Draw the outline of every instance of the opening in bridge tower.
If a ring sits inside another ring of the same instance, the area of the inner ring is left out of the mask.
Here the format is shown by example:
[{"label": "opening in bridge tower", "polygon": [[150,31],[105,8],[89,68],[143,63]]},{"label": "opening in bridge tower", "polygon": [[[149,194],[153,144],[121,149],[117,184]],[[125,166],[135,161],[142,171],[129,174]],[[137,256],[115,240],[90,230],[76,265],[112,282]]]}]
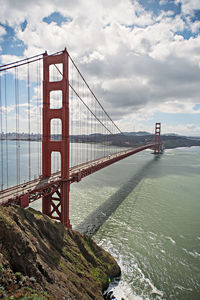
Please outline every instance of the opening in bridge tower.
[{"label": "opening in bridge tower", "polygon": [[[69,141],[69,89],[68,66],[68,54],[66,48],[61,54],[53,55],[44,54],[43,59],[43,131],[42,154],[42,174],[43,178],[47,178],[51,176],[51,156],[52,152],[59,152],[61,157],[61,182],[59,186],[52,194],[44,195],[42,199],[42,209],[43,213],[54,219],[60,220],[62,224],[70,228],[71,228],[69,217],[69,192],[70,188],[69,175],[70,148]],[[51,119],[61,119],[62,131],[61,140],[57,141],[51,139]],[[62,104],[61,108],[55,109],[51,108],[50,103],[50,93],[53,91],[61,91],[62,95]],[[58,81],[50,81],[50,65],[62,64],[62,78]]]}]

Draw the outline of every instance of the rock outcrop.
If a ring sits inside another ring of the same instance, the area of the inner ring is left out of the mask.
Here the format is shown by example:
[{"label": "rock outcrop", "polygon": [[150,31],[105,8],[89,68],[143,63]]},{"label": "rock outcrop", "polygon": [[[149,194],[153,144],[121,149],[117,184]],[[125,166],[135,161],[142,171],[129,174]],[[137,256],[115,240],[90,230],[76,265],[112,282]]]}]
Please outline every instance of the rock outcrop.
[{"label": "rock outcrop", "polygon": [[23,299],[23,296],[31,297],[29,299],[52,299],[79,299],[83,300],[96,299],[103,299],[102,291],[108,287],[108,282],[112,277],[119,276],[120,272],[120,268],[111,255],[95,244],[92,239],[75,231],[66,229],[59,223],[53,221],[41,213],[30,208],[24,209],[17,207],[0,207],[0,297],[8,299]]}]

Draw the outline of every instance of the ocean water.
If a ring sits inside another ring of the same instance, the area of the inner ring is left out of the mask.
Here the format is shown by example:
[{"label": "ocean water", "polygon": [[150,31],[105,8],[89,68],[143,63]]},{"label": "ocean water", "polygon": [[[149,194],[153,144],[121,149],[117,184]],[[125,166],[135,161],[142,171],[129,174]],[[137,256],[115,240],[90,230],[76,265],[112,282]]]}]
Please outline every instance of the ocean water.
[{"label": "ocean water", "polygon": [[[71,184],[70,199],[70,218],[73,228],[90,235],[96,242],[113,255],[121,267],[122,273],[120,280],[111,283],[110,287],[117,300],[123,298],[128,300],[157,299],[200,300],[200,146],[191,148],[181,148],[166,150],[163,155],[157,156],[152,155],[151,151],[147,150],[132,156],[110,166],[84,179],[80,182]],[[37,209],[41,210],[41,201],[35,201],[32,206]],[[21,170],[23,171],[23,155],[21,155]],[[35,143],[32,149],[36,151],[39,146]],[[33,168],[37,168],[38,162],[33,162]],[[25,157],[24,164],[27,165],[27,157]]]}]

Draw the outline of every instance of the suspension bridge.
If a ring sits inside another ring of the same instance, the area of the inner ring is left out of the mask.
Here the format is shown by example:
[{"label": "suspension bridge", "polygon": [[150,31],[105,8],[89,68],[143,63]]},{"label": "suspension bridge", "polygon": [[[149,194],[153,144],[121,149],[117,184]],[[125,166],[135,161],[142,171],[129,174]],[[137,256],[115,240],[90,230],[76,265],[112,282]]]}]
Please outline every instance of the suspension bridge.
[{"label": "suspension bridge", "polygon": [[47,52],[0,66],[0,157],[1,171],[0,177],[1,181],[0,200],[0,205],[9,205],[13,203],[25,208],[32,202],[42,198],[42,212],[52,218],[58,220],[71,229],[69,214],[69,204],[70,184],[77,181],[129,156],[137,153],[146,149],[153,149],[154,154],[160,154],[162,146],[160,138],[161,130],[161,123],[156,123],[155,133],[150,140],[139,146],[130,145],[129,137],[124,134],[105,110],[95,95],[66,49],[48,56]]}]

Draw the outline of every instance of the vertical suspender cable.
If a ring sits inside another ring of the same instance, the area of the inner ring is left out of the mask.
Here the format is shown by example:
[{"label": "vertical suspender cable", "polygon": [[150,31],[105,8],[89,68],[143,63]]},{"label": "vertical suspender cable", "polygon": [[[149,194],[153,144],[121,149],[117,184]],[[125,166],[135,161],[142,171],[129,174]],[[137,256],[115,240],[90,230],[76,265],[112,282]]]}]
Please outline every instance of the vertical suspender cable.
[{"label": "vertical suspender cable", "polygon": [[[101,131],[101,123],[100,125],[97,121],[96,123],[96,127],[95,130],[97,133],[95,136],[95,157],[99,158],[98,157],[98,155],[96,155],[96,146],[98,139],[101,139],[101,135],[100,137]],[[97,104],[96,99],[95,102],[95,113],[97,110],[97,114],[100,121],[101,121],[101,112]],[[98,131],[98,127],[99,125],[99,129]]]},{"label": "vertical suspender cable", "polygon": [[[81,124],[81,107],[82,103],[79,101],[80,106],[79,107],[79,130],[80,130],[79,135],[80,147],[79,145],[80,149],[80,163],[82,163],[82,142],[81,135],[82,131]],[[80,94],[81,92],[81,88],[80,77],[79,75],[79,94],[81,98],[83,96]]]},{"label": "vertical suspender cable", "polygon": [[[81,105],[81,113],[80,117],[81,131],[81,163],[83,163],[83,126],[82,128],[84,113],[84,108],[82,102]],[[83,91],[83,87],[81,82],[80,86],[81,92],[80,90],[81,96],[81,98],[84,99]]]},{"label": "vertical suspender cable", "polygon": [[[36,86],[37,92],[37,108],[36,112],[37,116],[36,115],[37,123],[37,134],[39,138],[39,121],[40,123],[39,114],[39,60],[37,63],[37,82]],[[38,138],[37,139],[37,167],[38,171],[37,169],[38,175],[37,173],[38,177],[40,175],[39,160],[39,144],[40,142]]]},{"label": "vertical suspender cable", "polygon": [[[55,140],[56,136],[56,124],[58,120],[56,119],[52,119],[50,122],[51,126],[50,124],[50,139],[51,139]],[[53,152],[53,156],[52,154],[53,160],[52,168],[53,170],[53,174],[56,170],[56,159],[57,153]],[[50,101],[50,107],[54,109],[56,108],[56,105],[57,95],[54,100],[54,102]],[[53,68],[53,81],[55,82],[57,78],[55,72],[55,68]]]},{"label": "vertical suspender cable", "polygon": [[[106,139],[105,141],[106,137],[106,131],[105,126],[103,129],[104,133],[103,139],[104,141],[104,158],[106,155]],[[104,122],[104,123],[106,127],[106,120],[105,115],[103,112]]]},{"label": "vertical suspender cable", "polygon": [[[82,163],[82,114],[81,116],[82,108],[82,104],[79,100],[80,104],[80,118],[79,116],[80,120],[80,163]],[[81,90],[82,90],[81,86],[81,82],[79,82],[79,89],[80,87],[79,92],[79,94],[82,99],[82,95]],[[79,79],[80,81],[80,78]]]},{"label": "vertical suspender cable", "polygon": [[42,144],[42,138],[41,129],[42,115],[41,106],[42,96],[42,92],[41,75],[41,61],[39,61],[39,78],[40,90],[39,97],[40,95],[39,110],[39,135],[40,139],[39,144],[39,165],[40,175],[41,173],[41,162],[42,156],[41,158],[42,146],[41,148]]},{"label": "vertical suspender cable", "polygon": [[[80,144],[80,133],[81,135],[80,127],[80,123],[81,113],[80,115],[81,108],[80,110],[81,104],[79,100],[78,99],[79,114],[79,119],[78,123],[79,123],[78,129],[78,133],[79,137],[78,138],[79,142],[78,149],[78,162],[80,165],[81,161],[81,157]],[[80,95],[79,82],[79,73],[78,76],[78,95]]]},{"label": "vertical suspender cable", "polygon": [[29,182],[31,179],[31,149],[30,145],[31,147],[30,140],[30,129],[31,131],[30,126],[30,79],[29,64],[26,65],[28,66],[27,73],[28,89],[28,117],[28,157],[29,163],[28,161],[28,166]]},{"label": "vertical suspender cable", "polygon": [[[106,133],[106,146],[107,144],[106,150],[106,154],[108,157],[108,130]],[[108,128],[108,119],[106,115],[106,128]]]},{"label": "vertical suspender cable", "polygon": [[[82,114],[82,119],[81,117],[82,121],[82,163],[83,163],[85,162],[84,157],[85,157],[84,152],[85,143],[84,140],[84,133],[85,135],[84,131],[85,117],[85,107],[83,107]],[[83,96],[84,101],[85,99],[85,95],[84,91],[85,93],[84,86],[84,82],[82,82],[82,88],[83,90],[82,89]]]},{"label": "vertical suspender cable", "polygon": [[[110,135],[108,131],[108,155],[110,155],[110,137],[109,139]],[[107,122],[108,126],[107,128],[109,128],[109,123],[110,123],[108,118]]]},{"label": "vertical suspender cable", "polygon": [[[103,138],[104,132],[104,127],[102,127],[102,146],[103,150],[102,148],[103,152],[103,158],[104,156],[104,136]],[[103,111],[101,109],[102,123],[104,123],[103,115]]]},{"label": "vertical suspender cable", "polygon": [[70,145],[70,169],[72,166],[73,162],[73,158],[72,143],[72,139],[73,123],[73,108],[72,103],[73,105],[72,101],[73,97],[73,93],[72,89],[69,89],[70,95],[69,99],[69,103],[70,119],[70,135],[69,139]]},{"label": "vertical suspender cable", "polygon": [[[62,131],[62,128],[59,126],[61,126],[59,120],[57,120],[56,125],[56,135],[57,139],[60,139],[61,138],[60,135]],[[59,153],[57,153],[57,160],[56,167],[56,171],[60,171],[59,160]],[[61,102],[62,103],[61,99],[60,98],[60,94],[58,93],[56,93],[57,97],[56,96],[56,100],[58,104],[59,106]]]},{"label": "vertical suspender cable", "polygon": [[[94,130],[94,160],[96,156],[96,143],[98,136],[97,138],[98,133],[101,133],[99,132],[98,131],[98,121],[97,123],[95,119]],[[95,116],[96,114],[97,109],[96,105],[96,101],[94,101],[94,106]]]},{"label": "vertical suspender cable", "polygon": [[8,120],[7,115],[7,83],[6,72],[5,75],[5,119],[6,117],[5,123],[6,129],[5,127],[6,143],[6,177],[7,189],[8,187],[8,179],[9,177],[8,172],[9,174],[8,167],[8,122],[7,118]]},{"label": "vertical suspender cable", "polygon": [[[58,119],[56,123],[57,129],[56,127],[56,132],[57,138],[61,139],[59,138],[62,138],[60,136],[62,133],[62,122]],[[58,151],[57,156],[57,161],[56,166],[57,164],[56,171],[57,171],[60,170],[58,171],[62,170],[60,168],[59,162],[60,158],[60,154]],[[62,103],[61,98],[60,100],[60,95],[59,93],[55,93],[57,94],[57,104],[58,102],[57,108],[59,108],[63,106],[59,104]],[[59,81],[59,76],[57,76],[57,80]]]},{"label": "vertical suspender cable", "polygon": [[[105,135],[104,139],[105,143],[105,156],[107,156],[107,129],[105,131]],[[107,117],[105,114],[105,126],[107,127]]]},{"label": "vertical suspender cable", "polygon": [[[103,146],[103,155],[105,158],[105,127],[102,127],[103,137],[102,136]],[[105,123],[104,114],[102,111],[102,121],[105,126],[106,124]]]},{"label": "vertical suspender cable", "polygon": [[40,177],[41,173],[41,143],[42,139],[41,130],[41,124],[42,120],[41,111],[42,91],[41,76],[41,62],[39,59],[38,64],[38,113],[37,111],[38,115],[38,170],[39,170],[38,174]]},{"label": "vertical suspender cable", "polygon": [[20,150],[19,133],[19,87],[18,74],[18,70],[19,69],[15,68],[15,97],[16,115],[16,159],[17,167],[16,165],[17,175],[17,186],[19,185],[20,181]]},{"label": "vertical suspender cable", "polygon": [[[110,155],[110,135],[108,131],[108,155]],[[110,131],[110,123],[108,118],[108,127],[107,127]]]},{"label": "vertical suspender cable", "polygon": [[[93,159],[95,159],[96,153],[95,154],[96,147],[95,143],[96,145],[97,130],[96,131],[97,123],[95,119],[94,120],[94,127],[93,125],[94,129],[93,127],[94,135],[94,139],[93,143],[94,141],[93,148],[93,156],[94,154]],[[96,116],[96,101],[92,101],[93,104],[94,102],[93,106],[94,108],[93,109],[95,113]]]},{"label": "vertical suspender cable", "polygon": [[[107,155],[109,155],[109,131],[107,131]],[[109,121],[107,117],[107,128],[109,128]]]},{"label": "vertical suspender cable", "polygon": [[[80,163],[82,163],[82,140],[81,135],[82,131],[81,124],[82,124],[81,120],[82,122],[81,117],[82,117],[81,114],[81,106],[82,104],[79,100],[80,105],[79,116],[80,132],[79,136],[80,142],[80,147],[79,145],[80,149]],[[79,81],[79,94],[81,98],[83,96],[80,94],[81,92],[81,88],[80,83]],[[80,77],[79,80],[80,81]]]},{"label": "vertical suspender cable", "polygon": [[[94,149],[95,135],[95,127],[96,121],[94,117],[93,116],[94,123],[92,125],[92,135],[93,133],[92,138],[92,159],[93,161],[95,156],[94,153]],[[94,106],[94,102],[92,98],[92,111],[94,111],[94,107],[93,109]]]},{"label": "vertical suspender cable", "polygon": [[[105,139],[104,137],[105,141],[105,156],[107,156],[107,129],[105,131]],[[107,127],[107,117],[105,114],[105,123],[106,129]]]},{"label": "vertical suspender cable", "polygon": [[[88,121],[89,123],[89,112],[87,108],[86,115],[86,119],[87,117],[86,124],[86,136],[87,134],[86,145],[87,145],[86,148],[86,160],[88,163],[88,158],[89,152],[88,154],[89,149],[88,148],[89,141],[89,137],[88,133],[89,135],[88,130],[89,126]],[[86,99],[88,103],[88,97],[89,99],[88,95],[88,91],[87,89],[86,94],[87,99]]]},{"label": "vertical suspender cable", "polygon": [[[94,160],[96,157],[96,143],[99,137],[98,138],[98,134],[102,133],[101,132],[101,125],[97,122],[95,122],[95,127],[94,131],[95,129],[94,144]],[[94,107],[95,115],[97,115],[100,121],[101,118],[100,115],[100,111],[98,109],[97,103],[95,99],[94,100]],[[98,126],[100,126],[100,128],[98,131]]]},{"label": "vertical suspender cable", "polygon": [[[89,110],[87,109],[87,161],[89,161],[89,156],[90,158],[89,153],[90,149],[89,144],[90,146],[90,140],[89,136],[90,132],[90,123],[89,124],[88,122],[90,122],[90,115]],[[89,101],[89,94],[87,90],[87,101]]]},{"label": "vertical suspender cable", "polygon": [[[96,126],[95,131],[97,134],[95,136],[95,157],[99,158],[98,154],[96,153],[97,147],[98,137],[98,133],[100,134],[101,134],[101,125],[96,122]],[[95,101],[95,114],[96,116],[96,111],[98,112],[99,110],[99,116],[98,116],[101,121],[100,111],[99,106],[96,100]],[[98,125],[100,126],[99,131],[99,133],[98,130]]]},{"label": "vertical suspender cable", "polygon": [[[83,144],[84,146],[83,139],[83,129],[84,113],[84,108],[82,103],[81,106],[82,104],[81,115],[81,163],[83,163]],[[83,100],[84,98],[83,87],[83,83],[81,86],[82,86],[81,91],[82,95],[81,96]]]},{"label": "vertical suspender cable", "polygon": [[17,140],[17,68],[15,68],[15,132],[16,138],[15,136],[16,143],[15,148],[16,146],[15,152],[16,152],[15,156],[16,154],[16,170],[17,186],[18,184],[18,160],[17,145],[18,147]]},{"label": "vertical suspender cable", "polygon": [[[102,127],[102,135],[103,149],[103,156],[105,156],[105,150],[104,137],[104,127]],[[102,123],[104,123],[104,118],[103,109],[102,112]]]},{"label": "vertical suspender cable", "polygon": [[18,137],[18,161],[19,167],[18,165],[18,170],[19,184],[20,182],[20,149],[21,151],[20,146],[19,131],[19,114],[20,116],[19,111],[19,81],[17,78],[17,84],[18,92],[17,90],[18,94],[17,92],[18,98],[18,106],[17,119],[17,123],[18,127],[17,125]]},{"label": "vertical suspender cable", "polygon": [[[85,164],[86,160],[86,118],[87,110],[85,106],[84,107],[84,111],[83,126],[83,133],[84,137],[83,142],[84,140],[83,147],[83,161]],[[84,101],[86,101],[85,91],[85,87],[83,85],[84,90],[83,88],[84,94]]]},{"label": "vertical suspender cable", "polygon": [[3,114],[2,97],[2,92],[1,79],[1,75],[0,78],[0,125],[1,141],[1,190],[3,190],[4,180],[4,175],[3,168],[4,170],[3,157]]},{"label": "vertical suspender cable", "polygon": [[[93,139],[92,132],[93,134],[92,127],[93,121],[93,117],[90,111],[90,123],[91,121],[90,126],[90,158],[91,156],[90,160],[92,160],[93,155],[92,148]],[[91,96],[90,94],[91,106],[92,104]]]},{"label": "vertical suspender cable", "polygon": [[[72,150],[73,144],[72,140],[73,134],[73,117],[74,119],[73,112],[73,90],[70,88],[71,93],[69,105],[70,107],[70,111],[69,109],[70,113],[71,124],[70,133],[70,158],[71,156],[70,163],[71,164],[70,167],[74,166],[73,165],[73,148]],[[71,67],[70,70],[72,71],[70,72],[72,85],[73,87],[73,67],[72,63],[70,63]]]}]

